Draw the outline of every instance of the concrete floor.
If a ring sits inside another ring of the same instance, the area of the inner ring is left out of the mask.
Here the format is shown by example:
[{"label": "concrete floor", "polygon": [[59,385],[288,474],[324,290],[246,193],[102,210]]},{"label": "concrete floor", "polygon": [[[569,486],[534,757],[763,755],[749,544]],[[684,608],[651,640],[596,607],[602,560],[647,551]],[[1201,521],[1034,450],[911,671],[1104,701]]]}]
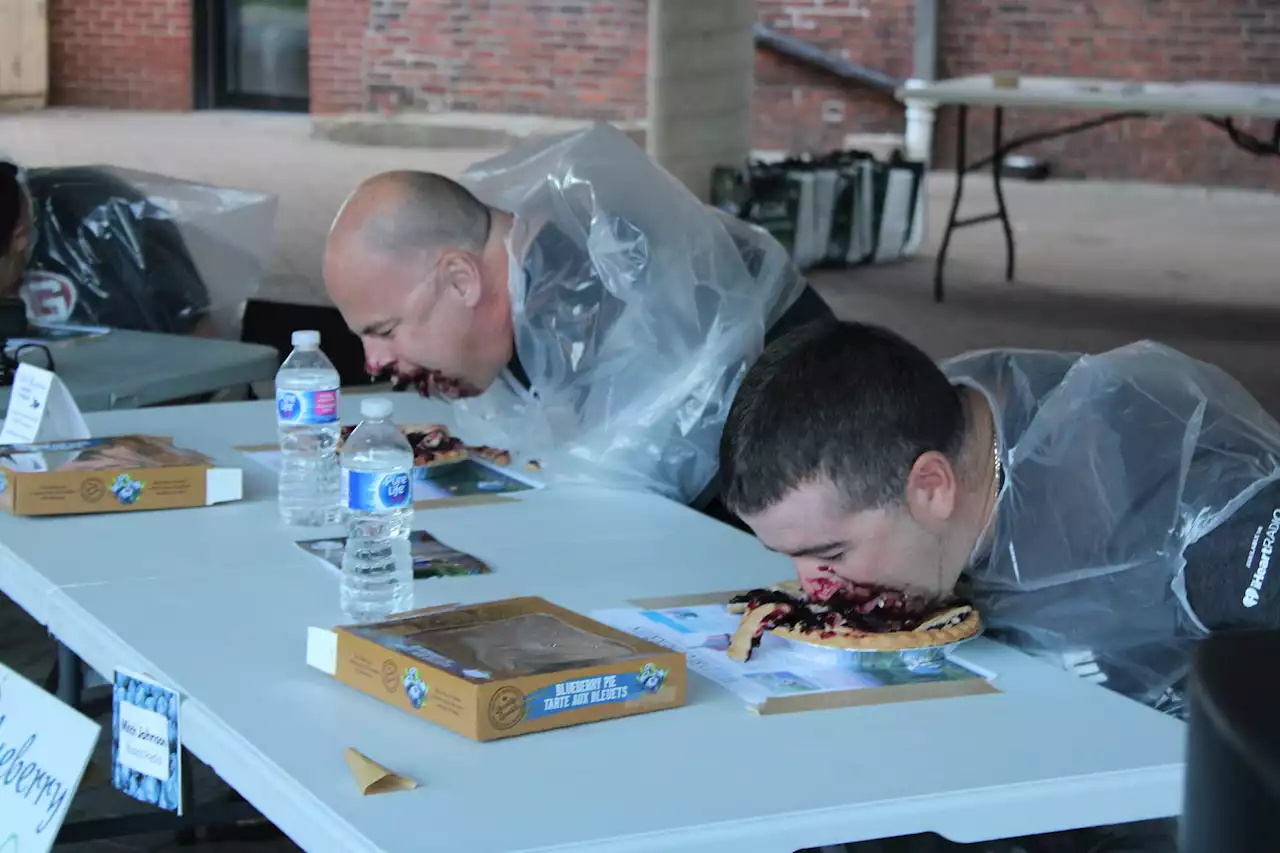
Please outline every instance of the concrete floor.
[{"label": "concrete floor", "polygon": [[[1004,283],[1001,232],[995,224],[957,233],[948,270],[948,301],[938,306],[931,299],[932,258],[954,182],[950,175],[930,177],[930,233],[922,258],[901,264],[814,275],[815,282],[841,316],[888,324],[940,357],[977,347],[1019,346],[1097,351],[1142,338],[1158,339],[1216,363],[1237,377],[1275,412],[1280,412],[1275,330],[1280,323],[1280,245],[1274,238],[1280,218],[1280,197],[1255,193],[1089,183],[1009,184],[1007,191],[1020,252],[1017,281]],[[300,302],[323,302],[318,270],[325,231],[344,195],[364,177],[391,168],[429,169],[453,175],[489,152],[349,147],[312,138],[305,117],[227,113],[175,115],[53,111],[0,118],[0,150],[29,165],[108,163],[277,194],[280,199],[275,255],[262,296]],[[0,596],[0,660],[41,678],[52,661],[52,646],[39,627]],[[88,781],[76,803],[76,816],[113,814],[132,806],[98,775]],[[84,845],[84,851],[176,849],[167,836]],[[295,849],[283,840],[223,842],[213,848],[281,851]],[[989,186],[975,178],[965,210],[982,213],[992,204]],[[208,772],[199,774],[204,799],[226,795]],[[1089,849],[1063,839],[1053,850]]]}]

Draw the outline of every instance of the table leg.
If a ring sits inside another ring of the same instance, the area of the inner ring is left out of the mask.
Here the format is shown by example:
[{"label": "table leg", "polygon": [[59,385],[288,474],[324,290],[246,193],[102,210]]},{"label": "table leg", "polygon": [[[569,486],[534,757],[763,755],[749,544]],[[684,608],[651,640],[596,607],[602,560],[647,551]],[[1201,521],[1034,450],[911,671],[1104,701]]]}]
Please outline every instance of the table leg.
[{"label": "table leg", "polygon": [[57,689],[56,694],[61,701],[73,708],[80,708],[83,687],[83,675],[82,664],[74,653],[62,643],[57,642]]},{"label": "table leg", "polygon": [[958,224],[957,217],[962,198],[965,175],[968,167],[967,160],[967,138],[968,106],[962,104],[957,107],[956,142],[955,156],[956,160],[956,185],[947,221],[935,264],[934,291],[934,301],[940,303],[944,298],[944,271],[946,258],[953,233]]},{"label": "table leg", "polygon": [[991,165],[994,195],[997,203],[997,213],[1003,229],[1006,248],[1006,281],[1012,281],[1014,277],[1015,263],[1015,243],[1002,186],[1002,176],[1003,158],[1002,154],[1003,140],[1004,107],[996,107],[994,111],[993,150],[996,154],[996,159]]}]

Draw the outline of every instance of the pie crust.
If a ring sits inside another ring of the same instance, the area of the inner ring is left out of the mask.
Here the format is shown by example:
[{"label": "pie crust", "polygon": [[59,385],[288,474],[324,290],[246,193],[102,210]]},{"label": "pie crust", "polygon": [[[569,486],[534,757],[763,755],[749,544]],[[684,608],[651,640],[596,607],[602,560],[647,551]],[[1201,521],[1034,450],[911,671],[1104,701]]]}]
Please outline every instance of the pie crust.
[{"label": "pie crust", "polygon": [[[475,456],[499,466],[509,465],[511,458],[509,451],[485,446],[468,446],[452,435],[445,425],[431,423],[399,424],[398,427],[406,437],[418,437],[417,441],[410,439],[414,452],[414,467],[431,467],[453,463]],[[355,426],[342,426],[341,439],[344,443]],[[431,447],[432,442],[438,446]]]},{"label": "pie crust", "polygon": [[825,605],[812,605],[804,600],[799,582],[787,581],[768,587],[768,591],[780,593],[794,599],[793,603],[772,601],[753,607],[746,601],[732,603],[729,608],[731,613],[742,613],[743,617],[731,640],[727,653],[730,659],[741,662],[748,660],[760,637],[766,631],[782,638],[827,648],[860,651],[900,651],[929,648],[955,643],[975,636],[982,628],[980,615],[972,605],[953,601],[941,606],[910,629],[881,632],[863,630],[847,625],[834,625],[817,628],[774,624],[800,606],[817,615],[830,611]]}]

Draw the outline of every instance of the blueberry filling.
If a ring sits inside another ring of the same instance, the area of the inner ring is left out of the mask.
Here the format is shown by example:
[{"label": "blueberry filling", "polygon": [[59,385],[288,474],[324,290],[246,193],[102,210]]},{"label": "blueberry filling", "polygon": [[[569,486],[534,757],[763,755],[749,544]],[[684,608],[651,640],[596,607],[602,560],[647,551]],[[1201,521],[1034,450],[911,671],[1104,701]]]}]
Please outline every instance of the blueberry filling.
[{"label": "blueberry filling", "polygon": [[[779,590],[759,589],[733,599],[731,604],[746,604],[750,610],[767,605],[784,605],[762,622],[752,646],[758,645],[760,633],[771,628],[784,628],[807,633],[815,633],[826,639],[836,636],[836,628],[846,627],[866,633],[886,633],[913,630],[928,621],[930,616],[948,607],[960,606],[966,603],[954,597],[933,599],[875,587],[859,585],[837,593],[820,605],[810,605]],[[935,627],[948,627],[963,621],[963,615],[959,614],[946,623]]]}]

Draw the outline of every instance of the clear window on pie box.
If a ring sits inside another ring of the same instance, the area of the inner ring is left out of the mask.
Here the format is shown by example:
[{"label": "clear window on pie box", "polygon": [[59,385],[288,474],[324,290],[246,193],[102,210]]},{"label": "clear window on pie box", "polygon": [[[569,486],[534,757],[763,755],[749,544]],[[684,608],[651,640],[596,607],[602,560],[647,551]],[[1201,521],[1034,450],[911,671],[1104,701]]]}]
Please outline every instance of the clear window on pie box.
[{"label": "clear window on pie box", "polygon": [[415,647],[428,650],[452,662],[460,669],[484,671],[496,680],[606,664],[644,654],[638,648],[624,640],[603,636],[587,628],[573,624],[555,613],[520,610],[498,603],[493,605],[435,612],[377,627],[376,634],[396,634],[394,644],[412,655]]}]

